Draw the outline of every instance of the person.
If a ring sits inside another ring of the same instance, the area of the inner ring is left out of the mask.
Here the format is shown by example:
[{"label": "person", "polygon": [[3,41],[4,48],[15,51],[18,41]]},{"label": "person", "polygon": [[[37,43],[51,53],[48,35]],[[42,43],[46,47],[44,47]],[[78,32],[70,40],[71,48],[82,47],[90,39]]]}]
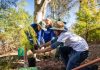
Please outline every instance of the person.
[{"label": "person", "polygon": [[[80,63],[84,61],[88,56],[88,50],[89,48],[87,42],[81,37],[65,29],[64,28],[64,23],[60,21],[57,21],[51,29],[55,30],[54,31],[54,32],[58,38],[57,39],[56,41],[55,39],[53,40],[48,42],[48,43],[41,45],[42,46],[46,46],[51,45],[51,46],[44,48],[46,49],[36,50],[33,52],[38,53],[43,53],[51,50],[57,48],[59,45],[62,46],[64,47],[59,47],[59,51],[61,55],[61,57],[64,62],[66,69],[67,70],[71,70],[76,67],[80,65]],[[69,54],[68,50],[68,47],[72,49]],[[70,59],[65,59],[68,57]]]},{"label": "person", "polygon": [[37,41],[38,41],[37,45],[39,46],[43,44],[44,43],[46,43],[44,41],[43,34],[45,30],[48,30],[44,27],[46,26],[45,22],[41,21],[39,23],[35,23],[31,24],[31,27],[35,30],[37,37]]},{"label": "person", "polygon": [[[53,24],[53,20],[49,18],[47,18],[42,21],[46,24],[45,27],[47,30],[43,30],[43,34],[42,35],[45,43],[46,43],[55,38],[55,35],[53,30],[51,29],[49,28],[51,28]],[[56,50],[52,50],[52,51],[44,53],[43,55],[43,59],[46,59],[51,57],[52,54],[55,58],[55,54]],[[47,46],[43,47],[42,49],[46,47],[49,47]]]},{"label": "person", "polygon": [[49,29],[52,27],[53,21],[52,23],[51,19],[47,18],[48,19],[44,19],[44,20],[39,22],[39,23],[36,24],[36,23],[31,24],[32,27],[35,31],[37,35],[38,43],[40,45],[44,43],[46,43],[51,40],[55,37],[55,35],[53,31],[54,30]]},{"label": "person", "polygon": [[[31,26],[34,30],[37,36],[36,39],[37,37],[37,43],[33,46],[35,46],[36,50],[42,47],[39,46],[45,43],[43,37],[43,33],[45,29],[46,31],[45,24],[46,26],[45,22],[41,21],[39,23],[35,23],[31,24]],[[36,61],[40,61],[41,60],[37,58],[37,54],[34,54],[34,56],[36,59]],[[30,50],[33,51],[35,49],[33,48]]]},{"label": "person", "polygon": [[43,36],[45,43],[49,42],[51,40],[55,37],[54,31],[50,29],[52,27],[53,23],[51,19],[47,18],[48,19],[43,20],[46,24],[45,28],[48,29],[43,32],[44,33]]}]

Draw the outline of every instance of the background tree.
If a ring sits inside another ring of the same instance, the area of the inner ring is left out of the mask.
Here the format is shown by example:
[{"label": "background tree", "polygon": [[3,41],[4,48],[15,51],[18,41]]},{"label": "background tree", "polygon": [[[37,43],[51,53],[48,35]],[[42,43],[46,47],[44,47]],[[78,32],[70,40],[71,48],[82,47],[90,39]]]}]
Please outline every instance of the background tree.
[{"label": "background tree", "polygon": [[75,32],[81,35],[85,38],[86,38],[87,41],[92,42],[93,41],[94,42],[95,41],[96,42],[100,40],[100,30],[99,32],[100,26],[100,8],[98,8],[98,3],[94,0],[83,0],[85,1],[81,1],[80,4],[80,9],[78,13],[77,12],[78,19],[77,17],[78,20],[75,26]]},{"label": "background tree", "polygon": [[53,18],[57,19],[61,18],[59,19],[63,19],[66,15],[67,16],[68,11],[79,1],[77,0],[52,0],[49,5],[51,13],[50,16],[51,14]]},{"label": "background tree", "polygon": [[4,10],[6,9],[0,9],[0,37],[1,41],[0,42],[3,44],[1,45],[0,46],[4,46],[5,47],[0,47],[1,48],[7,49],[7,50],[3,52],[6,52],[10,50],[12,50],[12,48],[17,48],[19,45],[19,33],[20,27],[21,25],[25,26],[29,26],[30,24],[31,22],[32,24],[32,16],[31,16],[22,8],[18,8],[18,10],[17,10],[14,8],[7,8],[9,9]]},{"label": "background tree", "polygon": [[42,20],[43,19],[44,19],[45,14],[48,3],[52,0],[34,0],[35,5],[34,18],[34,22],[38,22]]},{"label": "background tree", "polygon": [[[34,1],[35,5],[34,18],[34,22],[38,22],[45,18],[46,15],[49,15],[45,12],[47,12],[47,8],[49,7],[49,13],[51,10],[51,12],[50,16],[51,14],[55,15],[55,18],[60,17],[61,15],[61,17],[65,16],[67,10],[68,11],[72,6],[73,8],[73,5],[79,0],[34,0],[35,2]],[[54,16],[51,17],[54,18]]]}]

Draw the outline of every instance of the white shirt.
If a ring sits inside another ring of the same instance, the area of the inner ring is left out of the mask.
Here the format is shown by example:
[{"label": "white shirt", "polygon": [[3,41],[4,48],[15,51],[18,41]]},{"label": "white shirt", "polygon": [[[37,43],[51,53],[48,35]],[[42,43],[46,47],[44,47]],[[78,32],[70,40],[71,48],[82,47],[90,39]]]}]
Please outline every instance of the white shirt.
[{"label": "white shirt", "polygon": [[73,50],[78,51],[85,51],[89,49],[87,42],[81,37],[73,33],[69,32],[62,32],[58,37],[57,42],[63,42],[64,44],[64,46],[68,46],[73,48]]}]

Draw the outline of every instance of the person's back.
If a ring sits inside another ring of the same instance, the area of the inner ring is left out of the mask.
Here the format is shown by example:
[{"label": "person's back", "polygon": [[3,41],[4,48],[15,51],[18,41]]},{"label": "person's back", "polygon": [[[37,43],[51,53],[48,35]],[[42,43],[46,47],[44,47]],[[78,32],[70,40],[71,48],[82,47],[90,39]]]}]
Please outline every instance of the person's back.
[{"label": "person's back", "polygon": [[[63,32],[59,37],[58,41],[65,41],[64,46],[65,44],[65,46],[69,46],[73,48],[74,50],[79,51],[83,51],[88,50],[88,45],[85,40],[81,37],[71,32]],[[65,40],[65,39],[66,39],[67,40]]]},{"label": "person's back", "polygon": [[[80,63],[84,61],[88,56],[88,50],[89,48],[87,42],[81,37],[73,33],[66,31],[68,32],[63,31],[65,32],[62,32],[58,38],[58,40],[56,41],[64,43],[64,46],[67,47],[71,47],[72,49],[69,55],[70,56],[68,62],[67,64],[66,62],[66,68],[67,70],[71,70],[72,68],[76,68],[75,67],[80,65]],[[77,59],[76,60],[76,58],[77,58]]]}]

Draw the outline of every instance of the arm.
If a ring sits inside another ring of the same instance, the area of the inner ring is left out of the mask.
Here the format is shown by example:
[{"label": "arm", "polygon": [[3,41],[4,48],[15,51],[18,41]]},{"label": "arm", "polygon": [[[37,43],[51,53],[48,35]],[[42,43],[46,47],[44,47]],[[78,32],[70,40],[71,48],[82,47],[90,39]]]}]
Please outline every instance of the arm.
[{"label": "arm", "polygon": [[44,48],[46,49],[36,50],[33,52],[37,53],[42,53],[47,52],[52,50],[52,49],[49,45],[49,47]]},{"label": "arm", "polygon": [[56,42],[58,38],[56,36],[56,38],[46,43],[41,46],[42,47],[48,46]]},{"label": "arm", "polygon": [[51,41],[50,41],[46,43],[42,45],[40,46],[43,47],[51,45]]},{"label": "arm", "polygon": [[58,46],[64,44],[60,42],[56,42],[52,44],[50,45],[52,46],[47,47],[44,49],[39,50],[35,50],[35,53],[42,53],[50,51],[53,49],[57,48]]}]

